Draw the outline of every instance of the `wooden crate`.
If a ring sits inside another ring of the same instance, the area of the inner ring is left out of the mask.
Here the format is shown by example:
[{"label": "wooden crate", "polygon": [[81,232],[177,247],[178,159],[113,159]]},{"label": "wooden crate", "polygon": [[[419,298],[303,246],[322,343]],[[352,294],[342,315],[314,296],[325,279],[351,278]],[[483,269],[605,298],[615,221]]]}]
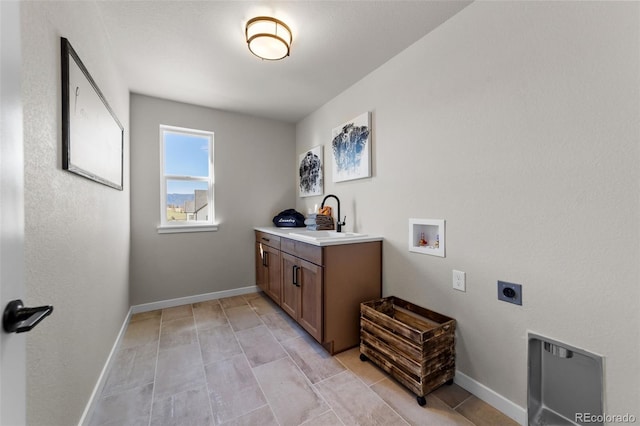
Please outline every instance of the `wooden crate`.
[{"label": "wooden crate", "polygon": [[455,373],[455,320],[451,318],[416,305],[396,297],[392,296],[361,304],[361,333],[360,356],[363,361],[370,360],[381,368],[417,395],[418,403],[423,406],[426,402],[425,395],[446,383],[451,384]]}]

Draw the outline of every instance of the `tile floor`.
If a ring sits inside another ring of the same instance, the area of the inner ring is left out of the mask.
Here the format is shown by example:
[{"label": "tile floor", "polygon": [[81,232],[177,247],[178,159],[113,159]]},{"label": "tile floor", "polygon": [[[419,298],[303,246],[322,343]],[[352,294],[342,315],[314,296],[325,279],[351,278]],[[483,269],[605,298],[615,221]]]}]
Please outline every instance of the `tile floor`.
[{"label": "tile floor", "polygon": [[457,385],[444,386],[428,395],[426,407],[419,407],[414,396],[370,363],[360,361],[358,347],[332,357],[262,293],[249,294],[133,315],[115,357],[100,398],[96,401],[89,425],[291,425],[320,426],[343,425],[516,425],[512,420]]}]

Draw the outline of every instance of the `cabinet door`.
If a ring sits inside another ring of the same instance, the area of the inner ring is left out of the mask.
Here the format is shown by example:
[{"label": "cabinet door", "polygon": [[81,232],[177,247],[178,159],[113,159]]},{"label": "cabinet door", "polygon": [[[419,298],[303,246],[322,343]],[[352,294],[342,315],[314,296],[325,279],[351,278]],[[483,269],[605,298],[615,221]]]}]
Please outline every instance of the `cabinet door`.
[{"label": "cabinet door", "polygon": [[274,302],[280,304],[281,295],[281,266],[280,251],[274,248],[267,246],[263,246],[264,252],[266,269],[264,279],[266,281],[265,286],[265,290]]},{"label": "cabinet door", "polygon": [[256,285],[263,291],[267,292],[266,279],[266,269],[264,259],[264,250],[265,246],[258,242],[256,242],[255,268],[256,280]]},{"label": "cabinet door", "polygon": [[293,318],[297,320],[297,317],[299,293],[298,288],[295,283],[298,264],[298,259],[286,253],[281,253],[282,263],[282,281],[280,305],[284,311],[288,313]]},{"label": "cabinet door", "polygon": [[323,268],[310,262],[298,259],[297,281],[299,285],[298,289],[300,294],[297,319],[300,325],[319,342],[322,342],[322,298]]}]

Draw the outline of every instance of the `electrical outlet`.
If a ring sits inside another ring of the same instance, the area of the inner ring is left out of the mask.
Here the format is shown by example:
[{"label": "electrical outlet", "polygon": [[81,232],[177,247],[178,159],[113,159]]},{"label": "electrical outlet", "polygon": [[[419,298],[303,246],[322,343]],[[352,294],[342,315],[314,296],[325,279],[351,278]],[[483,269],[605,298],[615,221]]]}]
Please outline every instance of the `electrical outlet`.
[{"label": "electrical outlet", "polygon": [[465,292],[466,292],[466,273],[462,271],[454,270],[453,271],[453,288],[460,291]]},{"label": "electrical outlet", "polygon": [[498,299],[500,300],[518,305],[522,305],[522,285],[520,284],[508,283],[510,282],[497,281],[498,289]]}]

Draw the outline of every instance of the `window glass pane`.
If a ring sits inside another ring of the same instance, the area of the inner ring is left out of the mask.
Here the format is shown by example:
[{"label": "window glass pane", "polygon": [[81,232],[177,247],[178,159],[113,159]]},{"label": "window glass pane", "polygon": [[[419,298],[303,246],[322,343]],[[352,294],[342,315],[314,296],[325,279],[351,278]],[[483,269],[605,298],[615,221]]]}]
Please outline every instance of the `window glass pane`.
[{"label": "window glass pane", "polygon": [[166,196],[167,222],[171,223],[180,222],[207,221],[209,213],[207,191],[208,193],[208,183],[199,181],[167,180],[167,192]]},{"label": "window glass pane", "polygon": [[164,165],[165,175],[194,176],[201,177],[205,177],[209,176],[209,140],[207,137],[184,134],[180,134],[168,132],[164,132]]}]

